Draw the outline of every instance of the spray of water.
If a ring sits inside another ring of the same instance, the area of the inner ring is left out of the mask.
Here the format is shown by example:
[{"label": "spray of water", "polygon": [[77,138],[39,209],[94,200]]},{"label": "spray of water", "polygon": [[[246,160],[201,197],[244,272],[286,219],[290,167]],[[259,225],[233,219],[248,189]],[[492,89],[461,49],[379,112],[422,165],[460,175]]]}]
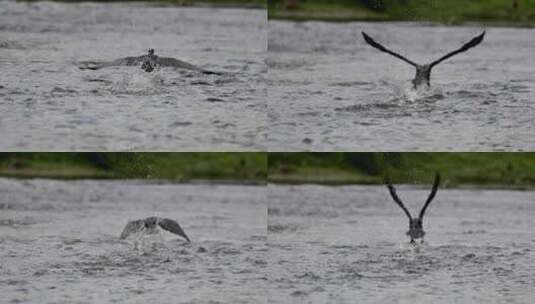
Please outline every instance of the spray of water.
[{"label": "spray of water", "polygon": [[436,101],[444,97],[440,88],[438,87],[431,87],[421,86],[415,89],[411,84],[407,84],[404,88],[402,94],[404,100],[408,102],[431,101]]}]

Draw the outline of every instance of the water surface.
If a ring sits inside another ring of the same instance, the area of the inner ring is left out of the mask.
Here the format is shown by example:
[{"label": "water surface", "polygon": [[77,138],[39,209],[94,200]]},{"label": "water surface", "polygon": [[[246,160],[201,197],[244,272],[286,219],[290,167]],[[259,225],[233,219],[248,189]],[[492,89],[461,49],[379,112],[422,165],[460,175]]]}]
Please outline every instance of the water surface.
[{"label": "water surface", "polygon": [[448,27],[411,23],[341,23],[269,21],[269,72],[269,149],[277,151],[297,150],[332,151],[349,150],[382,151],[422,151],[527,150],[535,148],[535,77],[532,71],[535,64],[533,30],[524,28],[488,28],[484,41],[479,45],[436,66],[431,75],[432,91],[417,94],[410,89],[410,81],[414,77],[415,69],[406,63],[373,48],[364,42],[360,31],[365,31],[381,43],[420,64],[429,63],[458,48],[485,29],[481,27]]},{"label": "water surface", "polygon": [[[169,303],[265,303],[266,265],[266,217],[265,186],[218,185],[158,184],[139,181],[81,181],[23,180],[0,179],[0,293],[4,303]],[[151,236],[153,240],[136,250],[132,242],[119,240],[119,236],[128,220],[144,218],[151,215],[171,218],[178,221],[193,242],[189,244],[169,233]]]},{"label": "water surface", "polygon": [[[187,8],[151,5],[140,3],[85,3],[69,4],[58,2],[28,2],[0,1],[0,108],[1,150],[19,151],[24,150],[199,150],[261,150],[265,148],[266,132],[266,98],[265,73],[266,31],[265,10],[247,9]],[[128,56],[144,55],[149,48],[154,48],[157,55],[176,58],[209,70],[224,72],[223,76],[211,75],[171,68],[164,68],[147,74],[138,67],[115,67],[95,71],[78,69],[78,62],[88,60],[109,61]]]},{"label": "water surface", "polygon": [[[301,186],[283,186],[269,185],[268,190],[269,206],[268,213],[269,279],[268,298],[271,303],[375,303],[531,303],[535,295],[532,287],[535,283],[535,193],[531,191],[477,190],[439,190],[436,197],[427,210],[424,220],[426,235],[425,242],[418,251],[409,245],[409,240],[405,233],[408,229],[408,220],[401,209],[392,201],[386,188],[381,186],[344,186],[338,187],[307,185]],[[431,189],[400,186],[397,192],[412,214],[416,216]]]}]

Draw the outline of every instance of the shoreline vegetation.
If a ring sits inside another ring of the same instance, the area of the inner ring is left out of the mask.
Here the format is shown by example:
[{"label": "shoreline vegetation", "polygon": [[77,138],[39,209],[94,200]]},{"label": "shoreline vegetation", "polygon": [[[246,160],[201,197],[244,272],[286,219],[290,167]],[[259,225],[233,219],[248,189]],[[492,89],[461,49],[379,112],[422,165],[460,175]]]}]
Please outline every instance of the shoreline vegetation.
[{"label": "shoreline vegetation", "polygon": [[[108,2],[108,3],[131,2],[141,2],[150,3],[156,5],[181,6],[185,7],[192,6],[218,7],[223,8],[227,7],[232,8],[267,8],[266,0],[49,0],[51,1],[67,3],[71,3],[94,2],[103,3]],[[23,0],[21,1],[32,2],[44,1],[45,0]]]},{"label": "shoreline vegetation", "polygon": [[431,184],[433,180],[435,171],[439,171],[442,176],[441,187],[461,188],[465,187],[469,188],[476,187],[504,189],[535,189],[535,154],[531,153],[414,153],[269,153],[268,183],[281,184],[310,184],[337,185],[362,184],[370,185],[383,184],[386,176],[390,177],[394,184]]},{"label": "shoreline vegetation", "polygon": [[339,22],[362,21],[384,21],[395,22],[399,21],[412,22],[431,22],[449,25],[457,25],[469,23],[480,23],[492,25],[525,26],[535,26],[535,0],[449,0],[445,1],[423,0],[268,0],[268,18],[295,21],[335,21]]},{"label": "shoreline vegetation", "polygon": [[79,179],[124,179],[180,183],[205,182],[211,183],[272,184],[373,185],[383,184],[387,176],[396,184],[431,184],[436,170],[442,174],[442,187],[460,188],[535,189],[535,153],[337,153],[268,153],[257,153],[0,153],[0,177],[11,178],[41,178],[74,180]]},{"label": "shoreline vegetation", "polygon": [[212,181],[219,183],[265,183],[267,162],[265,153],[0,153],[0,177],[17,178],[83,179],[138,179],[159,181],[186,182]]}]

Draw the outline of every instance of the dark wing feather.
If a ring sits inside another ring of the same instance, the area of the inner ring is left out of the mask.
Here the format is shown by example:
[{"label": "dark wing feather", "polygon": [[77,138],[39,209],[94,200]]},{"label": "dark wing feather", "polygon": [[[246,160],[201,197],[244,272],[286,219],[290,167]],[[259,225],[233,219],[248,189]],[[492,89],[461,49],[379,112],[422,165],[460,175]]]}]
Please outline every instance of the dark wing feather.
[{"label": "dark wing feather", "polygon": [[174,58],[168,57],[158,57],[158,63],[162,66],[170,67],[174,67],[186,69],[193,70],[201,71],[202,69],[196,66],[191,64]]},{"label": "dark wing feather", "polygon": [[425,213],[426,209],[430,203],[434,198],[437,192],[439,184],[440,184],[440,176],[439,172],[436,172],[435,177],[434,184],[433,184],[431,192],[427,199],[427,200],[421,210],[419,216],[420,219],[422,219]]},{"label": "dark wing feather", "polygon": [[366,42],[375,48],[394,56],[416,67],[418,66],[417,64],[401,55],[390,50],[375,41],[369,36],[364,32],[362,32],[362,34]]},{"label": "dark wing feather", "polygon": [[147,57],[147,55],[143,55],[136,57],[127,57],[118,59],[110,62],[90,61],[83,61],[79,63],[78,67],[81,69],[85,69],[96,70],[107,67],[116,66],[135,66],[141,64]]},{"label": "dark wing feather", "polygon": [[191,242],[189,238],[185,233],[178,223],[173,220],[164,218],[163,218],[158,221],[158,225],[162,228],[170,232],[178,235],[184,238],[189,242]]},{"label": "dark wing feather", "polygon": [[120,239],[124,239],[128,237],[131,234],[139,230],[143,224],[143,221],[141,220],[135,220],[127,223],[121,234]]},{"label": "dark wing feather", "polygon": [[469,41],[469,42],[465,44],[460,48],[452,52],[451,52],[430,64],[430,68],[449,58],[457,54],[467,51],[467,50],[476,46],[482,42],[485,34],[485,30],[483,33]]},{"label": "dark wing feather", "polygon": [[398,196],[394,187],[387,178],[386,183],[388,188],[391,195],[393,199],[403,210],[410,220],[412,217],[407,209],[402,202]]},{"label": "dark wing feather", "polygon": [[126,57],[115,60],[106,65],[107,66],[133,66],[140,65],[143,61],[147,59],[149,57],[146,55],[141,55],[143,56],[131,57]]},{"label": "dark wing feather", "polygon": [[207,74],[222,75],[223,73],[206,70],[191,64],[174,58],[168,57],[159,57],[158,59],[158,63],[162,66],[169,67],[173,67],[192,70],[197,71],[199,71],[204,74]]}]

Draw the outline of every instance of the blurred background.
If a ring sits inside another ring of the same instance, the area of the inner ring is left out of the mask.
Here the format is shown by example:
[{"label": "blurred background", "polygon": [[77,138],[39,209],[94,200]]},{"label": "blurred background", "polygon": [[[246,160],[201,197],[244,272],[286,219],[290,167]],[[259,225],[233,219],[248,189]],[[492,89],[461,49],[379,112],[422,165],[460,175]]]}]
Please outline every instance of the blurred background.
[{"label": "blurred background", "polygon": [[[187,6],[219,6],[242,7],[260,8],[266,6],[266,2],[263,0],[93,0],[89,2],[152,2],[156,4],[166,5]],[[61,0],[60,2],[88,2],[90,1],[76,0]],[[38,1],[33,0],[32,0],[26,2],[36,2]]]},{"label": "blurred background", "polygon": [[429,0],[268,0],[269,18],[304,20],[360,21],[435,21],[453,24],[466,21],[521,23],[533,24],[535,20],[535,0],[449,0],[445,1]]},{"label": "blurred background", "polygon": [[486,187],[500,187],[531,188],[535,187],[535,153],[529,153],[269,153],[269,161],[268,178],[270,182],[277,183],[372,184],[383,183],[385,176],[390,176],[394,183],[432,183],[435,171],[439,171],[443,178],[442,186],[484,185]]},{"label": "blurred background", "polygon": [[535,187],[535,153],[384,153],[380,152],[364,153],[346,153],[342,152],[326,153],[139,153],[95,153],[0,153],[0,177],[80,179],[145,179],[168,180],[175,182],[186,182],[198,180],[256,183],[264,183],[267,178],[270,182],[279,183],[369,184],[381,184],[386,176],[390,176],[395,183],[431,183],[436,170],[443,174],[443,186],[481,185],[502,187],[529,188]]},{"label": "blurred background", "polygon": [[207,180],[264,182],[266,177],[266,168],[267,158],[265,153],[0,153],[0,176],[7,177],[40,177],[74,179],[83,178],[150,179],[163,179],[184,182],[195,180]]}]

